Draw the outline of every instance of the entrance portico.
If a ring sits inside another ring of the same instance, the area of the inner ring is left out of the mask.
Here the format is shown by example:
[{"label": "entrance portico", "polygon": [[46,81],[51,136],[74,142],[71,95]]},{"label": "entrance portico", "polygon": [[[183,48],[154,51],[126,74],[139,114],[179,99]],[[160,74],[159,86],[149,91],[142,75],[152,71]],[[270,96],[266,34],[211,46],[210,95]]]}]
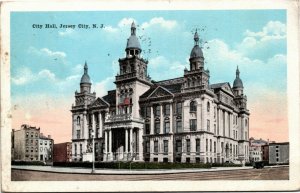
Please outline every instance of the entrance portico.
[{"label": "entrance portico", "polygon": [[131,118],[131,115],[127,114],[122,114],[118,115],[111,116],[106,118],[104,129],[105,137],[105,144],[104,161],[143,161],[143,150],[142,141],[143,129],[143,125],[140,121],[142,120],[135,120]]}]

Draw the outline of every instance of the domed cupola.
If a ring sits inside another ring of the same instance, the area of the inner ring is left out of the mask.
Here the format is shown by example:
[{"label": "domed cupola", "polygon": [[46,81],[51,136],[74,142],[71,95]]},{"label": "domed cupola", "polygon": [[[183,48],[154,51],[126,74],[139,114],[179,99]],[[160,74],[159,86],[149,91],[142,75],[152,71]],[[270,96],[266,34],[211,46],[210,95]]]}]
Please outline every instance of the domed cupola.
[{"label": "domed cupola", "polygon": [[84,73],[81,78],[80,85],[80,89],[82,93],[85,92],[86,92],[90,93],[91,87],[91,82],[90,78],[88,74],[88,67],[86,62],[85,61],[84,69]]},{"label": "domed cupola", "polygon": [[240,72],[237,66],[236,73],[236,77],[233,83],[233,88],[243,88],[243,84],[242,81],[239,76],[240,76]]},{"label": "domed cupola", "polygon": [[84,69],[84,73],[81,78],[81,83],[80,81],[81,85],[83,83],[87,84],[91,84],[90,78],[88,74],[88,67],[86,62],[85,61]]},{"label": "domed cupola", "polygon": [[194,38],[195,44],[191,52],[190,57],[191,58],[203,58],[203,54],[202,50],[199,46],[199,37],[197,31],[197,29],[194,35]]},{"label": "domed cupola", "polygon": [[131,26],[131,36],[128,38],[127,43],[126,49],[125,49],[127,57],[132,56],[139,56],[139,54],[140,54],[142,50],[141,49],[140,43],[136,35],[136,27],[134,21]]}]

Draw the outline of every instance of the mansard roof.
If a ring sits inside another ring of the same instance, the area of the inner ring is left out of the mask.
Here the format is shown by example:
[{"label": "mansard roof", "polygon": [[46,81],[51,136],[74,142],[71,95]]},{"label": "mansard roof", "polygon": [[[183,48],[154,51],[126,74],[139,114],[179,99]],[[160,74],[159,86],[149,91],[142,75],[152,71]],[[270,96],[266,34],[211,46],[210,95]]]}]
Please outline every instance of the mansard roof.
[{"label": "mansard roof", "polygon": [[103,99],[111,106],[115,106],[116,104],[116,90],[111,90],[107,92],[109,93],[101,98]]}]

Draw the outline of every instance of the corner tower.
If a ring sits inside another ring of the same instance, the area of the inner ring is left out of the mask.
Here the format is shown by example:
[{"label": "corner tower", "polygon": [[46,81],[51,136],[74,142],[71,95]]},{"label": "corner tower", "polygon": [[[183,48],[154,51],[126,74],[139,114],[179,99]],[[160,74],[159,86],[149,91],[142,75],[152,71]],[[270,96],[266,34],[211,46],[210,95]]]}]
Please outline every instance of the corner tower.
[{"label": "corner tower", "polygon": [[196,29],[196,31],[194,35],[194,47],[193,47],[191,52],[189,61],[190,63],[190,69],[185,69],[184,72],[184,90],[187,91],[193,91],[201,89],[207,89],[209,84],[209,72],[208,70],[204,70],[204,58],[202,50],[200,46],[199,45],[199,37]]}]

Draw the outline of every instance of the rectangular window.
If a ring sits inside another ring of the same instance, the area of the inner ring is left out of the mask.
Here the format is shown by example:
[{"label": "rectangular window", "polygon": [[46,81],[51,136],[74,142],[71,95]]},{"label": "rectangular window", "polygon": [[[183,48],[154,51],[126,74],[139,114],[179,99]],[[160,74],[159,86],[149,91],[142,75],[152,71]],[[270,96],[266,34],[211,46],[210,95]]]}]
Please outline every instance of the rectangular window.
[{"label": "rectangular window", "polygon": [[146,153],[150,153],[150,141],[147,141],[146,144]]},{"label": "rectangular window", "polygon": [[182,132],[182,121],[180,120],[179,119],[176,123],[176,131],[177,133]]},{"label": "rectangular window", "polygon": [[155,107],[155,116],[160,116],[160,108],[162,108],[158,105],[156,106]]},{"label": "rectangular window", "polygon": [[200,152],[200,139],[196,139],[196,152],[199,156]]},{"label": "rectangular window", "polygon": [[212,152],[212,140],[210,138],[210,152]]},{"label": "rectangular window", "polygon": [[146,107],[146,117],[151,117],[151,107]]},{"label": "rectangular window", "polygon": [[165,122],[164,125],[164,133],[169,133],[170,131],[170,122]]},{"label": "rectangular window", "polygon": [[150,134],[150,124],[145,124],[145,134]]},{"label": "rectangular window", "polygon": [[77,156],[77,144],[74,145],[75,149],[74,147],[75,151],[75,156]]},{"label": "rectangular window", "polygon": [[206,152],[208,152],[208,139],[206,139]]},{"label": "rectangular window", "polygon": [[214,133],[216,136],[216,124],[214,124]]},{"label": "rectangular window", "polygon": [[210,131],[210,120],[207,120],[207,131]]},{"label": "rectangular window", "polygon": [[190,153],[190,139],[186,139],[186,152],[189,153]]},{"label": "rectangular window", "polygon": [[82,153],[82,144],[80,144],[80,156]]},{"label": "rectangular window", "polygon": [[77,139],[80,139],[80,130],[75,131],[77,132]]},{"label": "rectangular window", "polygon": [[182,103],[180,102],[178,103],[176,103],[176,113],[178,114],[182,114]]},{"label": "rectangular window", "polygon": [[214,142],[214,153],[216,153],[216,142]]},{"label": "rectangular window", "polygon": [[160,132],[160,122],[155,122],[155,134],[159,134]]},{"label": "rectangular window", "polygon": [[154,153],[157,154],[158,152],[158,141],[154,141]]},{"label": "rectangular window", "polygon": [[196,121],[198,120],[194,119],[190,119],[190,131],[196,131],[197,127],[197,122]]},{"label": "rectangular window", "polygon": [[168,140],[164,140],[163,142],[164,146],[164,153],[167,154],[168,152]]},{"label": "rectangular window", "polygon": [[176,151],[177,153],[181,153],[182,151],[182,141],[180,140],[176,140]]},{"label": "rectangular window", "polygon": [[165,116],[169,116],[170,114],[170,104],[166,104],[164,108],[164,114]]}]

